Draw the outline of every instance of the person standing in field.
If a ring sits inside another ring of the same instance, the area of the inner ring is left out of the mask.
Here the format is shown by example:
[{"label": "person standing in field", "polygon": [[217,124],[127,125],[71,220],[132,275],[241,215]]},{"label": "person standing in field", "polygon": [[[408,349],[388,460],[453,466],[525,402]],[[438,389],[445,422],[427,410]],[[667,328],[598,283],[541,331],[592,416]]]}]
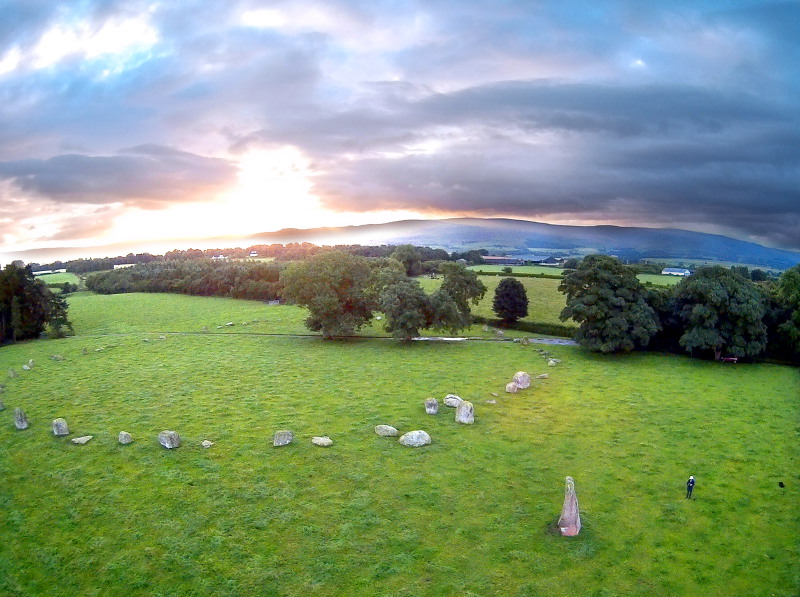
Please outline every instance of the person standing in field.
[{"label": "person standing in field", "polygon": [[686,488],[687,490],[686,499],[691,499],[692,495],[693,488],[695,484],[695,480],[693,476],[690,476],[688,480],[687,479]]}]

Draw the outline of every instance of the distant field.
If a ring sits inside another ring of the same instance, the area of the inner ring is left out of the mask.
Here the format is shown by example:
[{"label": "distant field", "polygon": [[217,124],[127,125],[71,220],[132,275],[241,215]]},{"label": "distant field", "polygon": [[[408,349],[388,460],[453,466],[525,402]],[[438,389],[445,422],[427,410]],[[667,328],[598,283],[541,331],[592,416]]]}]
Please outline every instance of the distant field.
[{"label": "distant field", "polygon": [[636,277],[644,284],[649,283],[660,286],[674,286],[684,277],[658,274],[640,274]]},{"label": "distant field", "polygon": [[36,279],[41,281],[47,285],[52,284],[68,283],[75,284],[79,284],[80,278],[75,274],[67,272],[59,273],[47,274],[36,276]]},{"label": "distant field", "polygon": [[[0,437],[0,595],[457,595],[796,596],[800,590],[800,517],[798,369],[774,365],[730,365],[648,353],[602,357],[574,347],[524,346],[510,342],[406,343],[382,338],[343,341],[236,334],[215,325],[257,319],[262,330],[296,329],[302,310],[253,302],[155,295],[79,295],[70,298],[77,337],[0,347],[0,372],[14,368],[21,376],[6,380]],[[564,476],[574,476],[584,524],[580,536],[564,539],[551,531],[562,506]],[[475,425],[456,425],[451,408],[426,416],[422,401],[454,392],[475,404]],[[433,445],[414,450],[372,433],[378,423],[429,431]],[[501,391],[516,370],[550,375],[514,396]],[[91,433],[95,438],[82,447],[51,435],[51,420],[64,416],[74,437]],[[163,429],[177,429],[184,443],[174,452],[160,448],[155,436]],[[283,449],[270,446],[276,429],[293,429],[297,440]],[[11,413],[16,406],[26,409],[31,429],[15,431]],[[684,482],[689,473],[697,478],[694,501],[684,500]],[[323,450],[310,444],[313,435],[330,435],[335,445]],[[136,442],[120,447],[116,434],[129,430]],[[563,362],[548,368],[542,348]],[[30,358],[37,362],[31,371],[20,370]],[[199,446],[204,438],[216,443],[208,450]]]},{"label": "distant field", "polygon": [[542,266],[510,266],[488,265],[479,265],[475,266],[469,266],[468,269],[476,271],[481,271],[489,273],[503,273],[503,267],[511,267],[513,276],[514,273],[537,274],[542,274],[560,276],[563,274],[563,270],[559,268]]}]

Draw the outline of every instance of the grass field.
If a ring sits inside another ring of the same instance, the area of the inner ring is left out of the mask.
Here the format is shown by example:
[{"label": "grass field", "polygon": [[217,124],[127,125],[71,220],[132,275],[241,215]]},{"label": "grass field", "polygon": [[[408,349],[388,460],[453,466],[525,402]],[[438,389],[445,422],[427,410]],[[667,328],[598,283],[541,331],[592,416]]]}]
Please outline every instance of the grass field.
[{"label": "grass field", "polygon": [[67,272],[63,272],[61,273],[45,274],[36,276],[36,279],[41,281],[47,285],[52,284],[59,284],[63,283],[80,284],[80,279],[77,275]]},{"label": "grass field", "polygon": [[[265,329],[296,329],[302,311],[250,302],[154,295],[71,296],[77,337],[0,348],[0,371],[18,370],[20,377],[6,380],[0,437],[0,595],[613,595],[796,596],[800,590],[800,468],[798,369],[774,365],[729,365],[654,354],[601,357],[573,347],[527,347],[510,342],[404,343],[381,338],[328,342],[317,339],[236,334],[216,327],[228,320],[259,320]],[[551,531],[562,505],[564,476],[575,477],[584,526],[578,538],[562,538]],[[450,408],[426,416],[422,401],[454,392],[475,403],[476,425],[457,426]],[[433,445],[414,450],[372,433],[378,423],[429,431]],[[517,395],[505,395],[501,389],[517,369],[550,376]],[[85,447],[51,435],[51,420],[66,418],[73,436],[95,435]],[[170,452],[159,446],[155,435],[165,428],[179,431],[184,445]],[[293,429],[296,442],[283,448],[271,447],[274,430]],[[11,419],[14,406],[26,410],[32,427],[16,432]],[[312,435],[329,435],[336,442],[327,450],[310,445]],[[694,501],[682,499],[687,475],[697,477]],[[129,431],[137,441],[125,447],[116,442],[119,430]],[[542,348],[563,361],[547,368]],[[32,357],[37,365],[28,372],[20,369]],[[216,442],[209,450],[199,446],[204,438]]]},{"label": "grass field", "polygon": [[563,270],[559,268],[543,266],[536,266],[532,265],[528,266],[511,266],[489,265],[478,265],[474,266],[469,266],[468,269],[475,271],[481,271],[489,273],[503,273],[503,269],[506,267],[512,267],[512,274],[543,274],[547,275],[560,276],[563,274]]}]

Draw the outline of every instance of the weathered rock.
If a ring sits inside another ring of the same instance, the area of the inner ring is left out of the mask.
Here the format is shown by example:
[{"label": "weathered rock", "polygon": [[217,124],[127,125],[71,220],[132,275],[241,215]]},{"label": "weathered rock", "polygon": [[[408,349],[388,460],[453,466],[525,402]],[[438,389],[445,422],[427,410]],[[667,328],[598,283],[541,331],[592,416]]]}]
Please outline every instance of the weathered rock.
[{"label": "weathered rock", "polygon": [[463,401],[459,396],[453,394],[449,394],[445,396],[444,401],[445,406],[455,408]]},{"label": "weathered rock", "polygon": [[486,400],[485,403],[488,404],[497,404],[497,401],[493,399],[489,400]]},{"label": "weathered rock", "polygon": [[566,477],[565,497],[560,518],[557,524],[560,530],[562,536],[576,536],[580,532],[581,526],[578,502],[576,495],[573,478],[569,476]]},{"label": "weathered rock", "polygon": [[66,421],[62,418],[58,418],[53,421],[52,426],[53,432],[55,436],[62,436],[69,435],[69,429]]},{"label": "weathered rock", "polygon": [[526,389],[530,387],[531,379],[529,374],[522,371],[518,371],[512,378],[519,388],[520,389]]},{"label": "weathered rock", "polygon": [[273,446],[278,447],[287,445],[293,441],[294,435],[292,431],[288,430],[280,430],[275,432],[273,439]]},{"label": "weathered rock", "polygon": [[63,361],[64,359],[64,357],[62,355],[58,354],[54,354],[50,356],[50,359],[54,361]]},{"label": "weathered rock", "polygon": [[438,401],[434,398],[429,398],[425,400],[425,408],[427,414],[437,414],[439,406]]},{"label": "weathered rock", "polygon": [[26,414],[23,410],[19,408],[15,408],[14,416],[15,426],[17,430],[22,430],[27,429],[29,425]]},{"label": "weathered rock", "polygon": [[548,366],[553,367],[555,367],[558,363],[559,361],[551,358],[551,359],[548,360]]},{"label": "weathered rock", "polygon": [[489,332],[490,330],[489,326],[485,324],[483,326],[483,331],[485,332]]},{"label": "weathered rock", "polygon": [[30,366],[26,364],[27,365],[23,365],[22,368],[24,371],[28,371],[32,368]]},{"label": "weathered rock", "polygon": [[209,448],[214,445],[214,442],[213,442],[209,440],[204,440],[201,442],[201,446],[204,448]]},{"label": "weathered rock", "polygon": [[491,395],[496,398],[497,396],[498,398],[498,394],[495,392],[490,392]]},{"label": "weathered rock", "polygon": [[13,369],[9,369],[8,374],[11,379],[17,378],[20,375],[16,372],[17,371],[12,368]]},{"label": "weathered rock", "polygon": [[130,433],[129,433],[125,431],[121,431],[118,436],[118,440],[120,444],[125,445],[132,443],[134,441]]},{"label": "weathered rock", "polygon": [[502,337],[504,336],[504,332],[501,330],[497,330],[497,329],[493,331],[498,337]]},{"label": "weathered rock", "polygon": [[89,442],[93,437],[94,436],[89,435],[87,436],[83,436],[75,438],[74,438],[70,441],[75,444],[82,445],[83,445]]},{"label": "weathered rock", "polygon": [[374,429],[376,434],[380,436],[395,437],[399,435],[399,431],[395,428],[391,426],[387,425],[377,425]]},{"label": "weathered rock", "polygon": [[165,430],[158,434],[158,438],[161,445],[168,449],[172,449],[176,448],[180,446],[180,438],[177,432],[169,430]]},{"label": "weathered rock", "polygon": [[332,445],[333,441],[327,436],[316,436],[311,438],[312,444],[321,447],[328,447]]},{"label": "weathered rock", "polygon": [[428,433],[422,430],[415,430],[404,434],[398,440],[400,444],[412,447],[419,447],[431,444],[431,439]]},{"label": "weathered rock", "polygon": [[548,379],[549,377],[550,376],[546,373],[535,376],[538,379]]},{"label": "weathered rock", "polygon": [[527,337],[523,337],[521,340],[521,345],[526,346],[528,346],[530,343],[529,339]]},{"label": "weathered rock", "polygon": [[472,403],[468,401],[462,401],[456,409],[455,416],[455,422],[463,424],[474,424],[474,407]]},{"label": "weathered rock", "polygon": [[235,323],[233,322],[228,322],[224,325],[230,327],[235,325]]},{"label": "weathered rock", "polygon": [[505,392],[508,393],[517,393],[519,389],[519,386],[513,381],[506,384],[505,388]]},{"label": "weathered rock", "polygon": [[30,370],[31,369],[35,366],[35,364],[34,359],[29,359],[28,363],[27,364]]}]

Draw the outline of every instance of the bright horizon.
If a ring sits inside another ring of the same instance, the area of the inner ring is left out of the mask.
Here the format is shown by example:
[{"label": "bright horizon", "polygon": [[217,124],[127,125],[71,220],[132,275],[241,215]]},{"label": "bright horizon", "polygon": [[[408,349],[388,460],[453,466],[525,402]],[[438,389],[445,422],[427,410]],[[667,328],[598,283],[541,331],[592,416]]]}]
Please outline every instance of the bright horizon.
[{"label": "bright horizon", "polygon": [[590,13],[553,2],[492,7],[476,1],[447,6],[420,6],[413,3],[367,6],[348,0],[264,3],[247,0],[205,3],[202,9],[184,2],[97,2],[10,6],[4,11],[5,33],[0,44],[0,91],[6,100],[0,124],[0,261],[21,251],[116,245],[175,248],[208,238],[247,237],[261,232],[450,217],[505,217],[556,224],[667,227],[720,234],[777,248],[800,251],[800,79],[796,67],[800,55],[793,24],[800,20],[800,5],[776,2],[714,1],[640,4],[600,1]]}]

